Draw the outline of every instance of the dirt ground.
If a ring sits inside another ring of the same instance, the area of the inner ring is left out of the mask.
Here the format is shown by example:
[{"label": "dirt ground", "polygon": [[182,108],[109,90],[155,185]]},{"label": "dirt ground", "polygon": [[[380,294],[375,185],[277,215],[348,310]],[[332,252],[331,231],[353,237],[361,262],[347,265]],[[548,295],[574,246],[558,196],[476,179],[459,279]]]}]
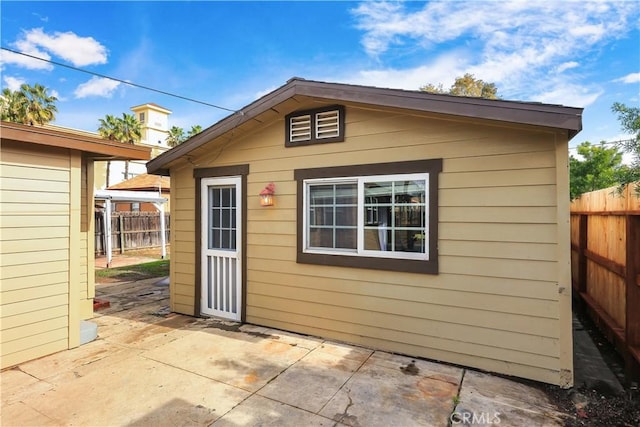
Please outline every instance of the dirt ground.
[{"label": "dirt ground", "polygon": [[[161,259],[161,248],[149,248],[133,250],[128,250],[123,254],[118,256],[122,256],[143,257],[154,258]],[[170,254],[170,245],[167,245],[166,248],[167,258]]]},{"label": "dirt ground", "polygon": [[640,390],[637,381],[625,377],[623,359],[597,328],[588,316],[578,310],[576,314],[601,353],[605,362],[616,376],[624,388],[624,394],[616,394],[604,383],[596,387],[565,390],[554,387],[548,387],[547,393],[551,400],[556,402],[561,410],[571,415],[565,422],[565,427],[640,427]]}]

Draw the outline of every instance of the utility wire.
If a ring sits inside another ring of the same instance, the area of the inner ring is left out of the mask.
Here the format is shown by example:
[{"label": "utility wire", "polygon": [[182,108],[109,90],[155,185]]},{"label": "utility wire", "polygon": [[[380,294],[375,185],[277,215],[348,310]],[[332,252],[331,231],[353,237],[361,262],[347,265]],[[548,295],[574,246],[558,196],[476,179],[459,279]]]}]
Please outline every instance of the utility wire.
[{"label": "utility wire", "polygon": [[5,47],[0,48],[9,52],[52,64],[88,74],[111,80],[131,86],[147,90],[169,96],[200,104],[222,110],[234,113],[238,111],[202,101],[153,88],[102,74],[83,69],[58,62],[49,59],[45,59],[22,52],[13,50]]},{"label": "utility wire", "polygon": [[[615,146],[619,147],[621,145],[627,144],[632,142],[636,140],[633,139],[624,139],[626,140],[607,141],[603,141],[599,143],[592,143],[591,146],[596,146],[594,147],[603,146]],[[569,151],[576,150],[578,149],[578,145],[573,147],[569,147]]]}]

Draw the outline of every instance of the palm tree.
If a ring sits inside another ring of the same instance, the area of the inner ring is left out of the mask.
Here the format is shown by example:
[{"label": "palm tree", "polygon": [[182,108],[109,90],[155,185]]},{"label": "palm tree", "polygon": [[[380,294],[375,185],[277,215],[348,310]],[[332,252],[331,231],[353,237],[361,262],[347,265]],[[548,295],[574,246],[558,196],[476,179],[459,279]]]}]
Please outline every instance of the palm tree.
[{"label": "palm tree", "polygon": [[127,142],[131,144],[135,144],[141,140],[142,132],[141,125],[137,118],[132,114],[123,113],[123,116],[121,120],[122,132],[122,142]]},{"label": "palm tree", "polygon": [[174,147],[182,143],[186,139],[184,134],[184,130],[181,128],[176,126],[172,126],[169,131],[168,135],[166,139],[167,145],[170,147]]},{"label": "palm tree", "polygon": [[3,120],[32,125],[35,124],[43,125],[55,119],[55,114],[58,110],[55,104],[58,98],[47,94],[47,88],[39,84],[35,84],[33,87],[26,84],[22,84],[19,90],[13,91],[7,88],[3,89],[0,99],[0,118]]},{"label": "palm tree", "polygon": [[22,122],[21,117],[21,107],[23,104],[23,99],[21,99],[22,94],[18,91],[13,91],[7,88],[2,90],[2,95],[0,98],[0,119],[5,121],[16,122]]},{"label": "palm tree", "polygon": [[[116,117],[112,115],[106,115],[104,119],[99,119],[100,125],[97,132],[104,138],[111,140],[133,144],[140,141],[142,133],[141,125],[137,118],[131,114],[123,113],[122,118]],[[129,179],[129,161],[125,161],[124,179]],[[108,183],[110,170],[110,161],[107,164],[107,187]]]},{"label": "palm tree", "polygon": [[24,95],[26,102],[26,106],[25,123],[33,125],[35,123],[42,125],[55,119],[55,113],[58,111],[55,105],[56,97],[48,95],[47,88],[37,83],[33,87],[26,84],[21,85],[21,91]]},{"label": "palm tree", "polygon": [[104,119],[99,119],[100,125],[98,132],[103,138],[116,141],[122,141],[120,119],[112,115],[107,114]]},{"label": "palm tree", "polygon": [[202,132],[202,126],[198,125],[194,125],[188,133],[187,135],[187,139],[191,138],[201,132]]}]

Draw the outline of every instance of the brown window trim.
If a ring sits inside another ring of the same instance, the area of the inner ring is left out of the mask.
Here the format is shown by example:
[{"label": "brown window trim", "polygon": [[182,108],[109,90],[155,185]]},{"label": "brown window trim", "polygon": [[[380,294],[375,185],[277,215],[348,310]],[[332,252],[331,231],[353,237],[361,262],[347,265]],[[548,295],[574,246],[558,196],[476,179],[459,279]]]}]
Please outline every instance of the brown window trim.
[{"label": "brown window trim", "polygon": [[[295,147],[300,146],[344,141],[345,121],[345,107],[341,105],[332,105],[332,106],[294,112],[289,114],[285,118],[285,147]],[[333,111],[338,109],[339,113],[339,135],[335,137],[316,139],[315,134],[315,115],[324,112]],[[290,119],[293,117],[302,116],[305,115],[310,115],[311,119],[311,136],[309,140],[300,141],[290,142]]]},{"label": "brown window trim", "polygon": [[[438,184],[439,174],[442,170],[442,159],[430,159],[413,161],[358,165],[294,170],[294,178],[297,182],[297,263],[361,268],[431,274],[438,274]],[[330,255],[326,254],[305,253],[303,238],[304,180],[318,178],[333,178],[355,176],[388,175],[395,174],[409,174],[411,173],[429,173],[429,260],[409,260],[373,257]]]}]

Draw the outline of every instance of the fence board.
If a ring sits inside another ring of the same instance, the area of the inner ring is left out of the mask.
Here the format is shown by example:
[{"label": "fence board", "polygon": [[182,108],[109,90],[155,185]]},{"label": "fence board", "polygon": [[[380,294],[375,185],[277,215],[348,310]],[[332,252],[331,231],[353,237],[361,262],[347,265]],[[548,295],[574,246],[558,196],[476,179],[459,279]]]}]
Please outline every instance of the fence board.
[{"label": "fence board", "polygon": [[[111,240],[113,250],[123,252],[128,250],[161,247],[161,239],[160,212],[131,212],[117,211],[112,213],[111,224],[112,233]],[[95,232],[95,255],[105,255],[105,250],[104,217],[102,213],[96,211]],[[170,214],[165,212],[165,241],[168,242],[170,233],[169,225],[170,223]]]},{"label": "fence board", "polygon": [[640,261],[640,183],[628,186],[621,194],[615,187],[585,194],[571,203],[572,283],[577,295],[586,305],[590,315],[625,358],[627,374],[632,377],[640,377],[640,309]]}]

